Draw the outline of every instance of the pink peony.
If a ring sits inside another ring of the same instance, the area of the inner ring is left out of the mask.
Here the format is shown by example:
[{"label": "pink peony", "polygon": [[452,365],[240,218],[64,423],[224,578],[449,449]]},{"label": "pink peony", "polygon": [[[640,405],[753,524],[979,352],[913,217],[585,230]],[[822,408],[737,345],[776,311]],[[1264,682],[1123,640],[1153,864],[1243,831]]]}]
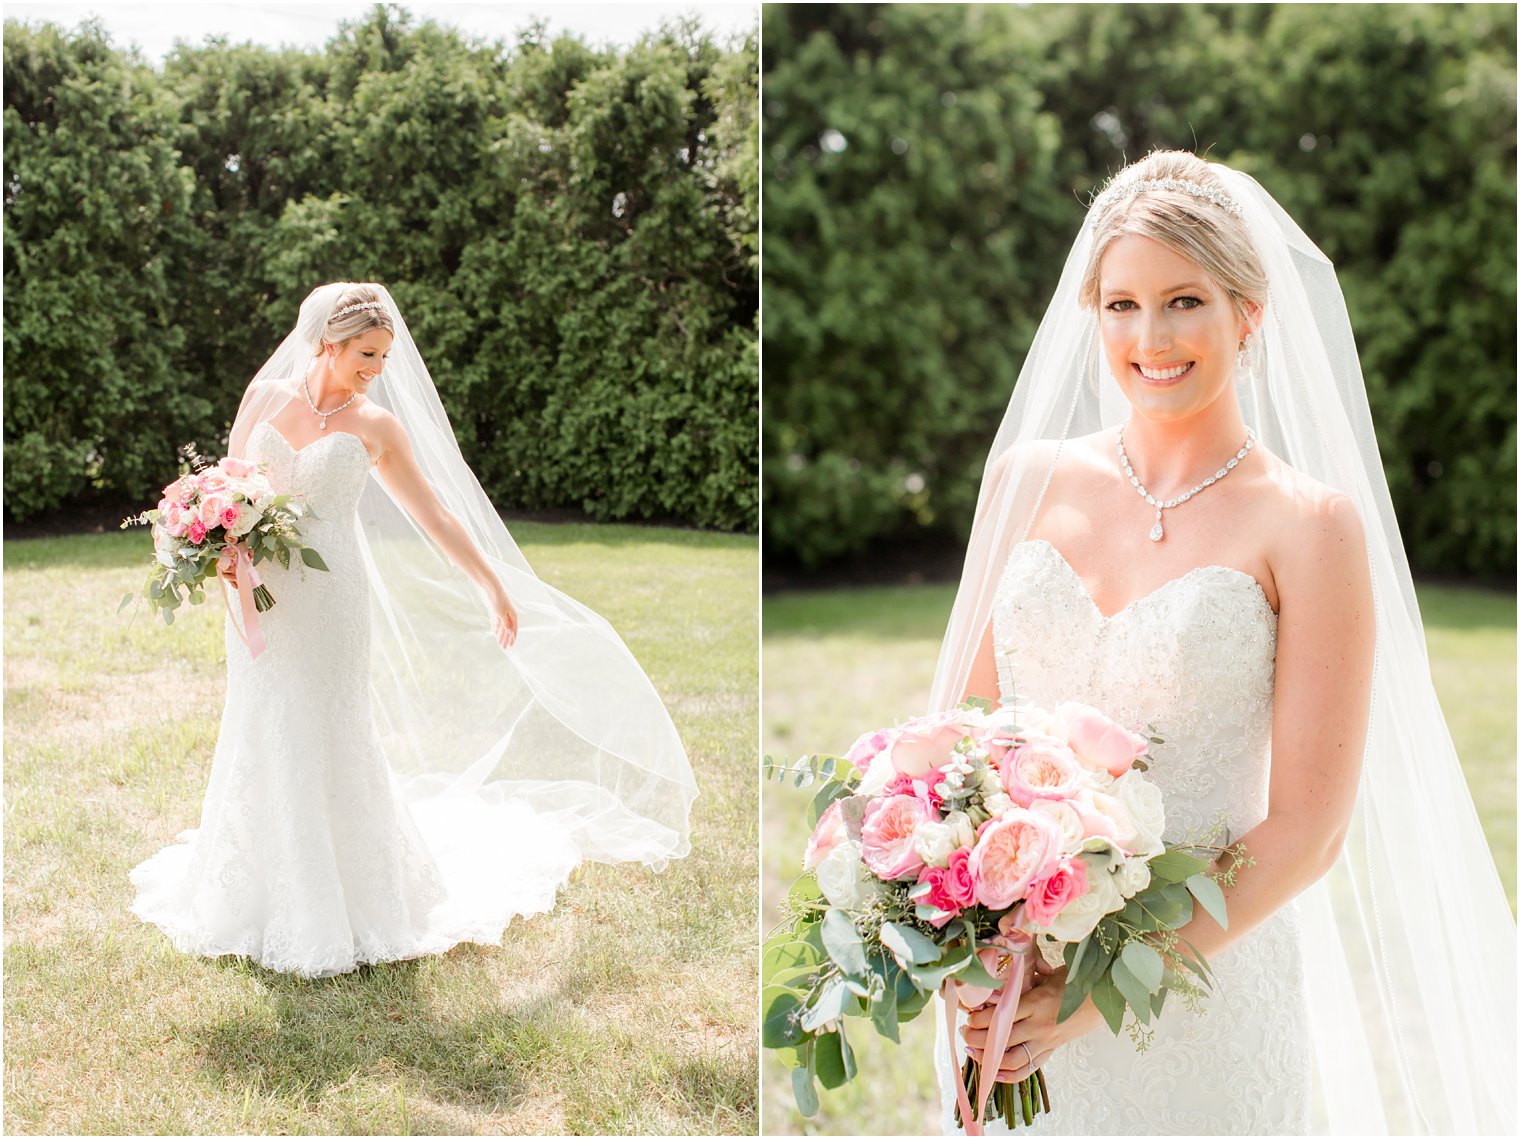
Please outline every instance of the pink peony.
[{"label": "pink peony", "polygon": [[1105,770],[1116,779],[1128,771],[1138,757],[1146,753],[1147,739],[1122,728],[1096,710],[1081,704],[1066,704],[1058,710],[1066,723],[1068,744],[1079,760],[1089,768]]},{"label": "pink peony", "polygon": [[255,464],[244,460],[228,457],[221,460],[217,465],[226,476],[233,479],[242,479],[247,478],[253,474],[257,468]]},{"label": "pink peony", "polygon": [[923,778],[916,778],[905,775],[895,775],[887,784],[881,793],[886,796],[901,795],[909,795],[918,798],[931,813],[932,817],[937,817],[942,805],[942,797],[932,788],[942,780],[939,771],[933,771]]},{"label": "pink peony", "polygon": [[914,847],[914,836],[918,826],[929,818],[922,802],[914,796],[896,795],[873,800],[866,809],[861,832],[862,860],[880,879],[891,880],[915,875],[924,864]]},{"label": "pink peony", "polygon": [[1018,805],[1027,807],[1036,799],[1069,799],[1083,787],[1083,774],[1076,757],[1069,748],[1051,740],[1037,739],[1025,743],[1009,754],[1002,765],[1002,783],[1008,795]]},{"label": "pink peony", "polygon": [[887,753],[896,772],[920,778],[947,762],[956,743],[969,732],[966,715],[958,710],[945,713],[915,718],[904,724],[891,733],[891,742]]},{"label": "pink peony", "polygon": [[1008,908],[1024,897],[1030,885],[1049,871],[1049,865],[1059,850],[1059,831],[1050,819],[1020,807],[1015,807],[983,826],[969,860],[970,871],[976,879],[977,900],[988,907],[999,910]]},{"label": "pink peony", "polygon": [[213,494],[202,499],[199,507],[198,516],[202,525],[209,531],[222,523],[222,519],[227,509],[232,505],[229,500],[217,494]]},{"label": "pink peony", "polygon": [[833,849],[846,835],[842,816],[841,801],[835,801],[822,815],[808,843],[804,860],[804,870],[814,870]]},{"label": "pink peony", "polygon": [[1037,925],[1048,926],[1068,903],[1085,894],[1088,890],[1085,862],[1079,858],[1062,858],[1053,871],[1033,884],[1026,900],[1025,916]]}]

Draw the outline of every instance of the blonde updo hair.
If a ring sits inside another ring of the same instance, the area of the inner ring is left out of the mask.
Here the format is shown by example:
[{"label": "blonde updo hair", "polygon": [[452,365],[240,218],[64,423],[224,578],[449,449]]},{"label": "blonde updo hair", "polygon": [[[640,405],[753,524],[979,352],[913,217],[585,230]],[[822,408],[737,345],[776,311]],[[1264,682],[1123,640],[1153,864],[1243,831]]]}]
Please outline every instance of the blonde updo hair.
[{"label": "blonde updo hair", "polygon": [[[1213,201],[1178,190],[1150,189],[1119,197],[1105,205],[1096,225],[1090,259],[1078,294],[1082,307],[1096,310],[1100,295],[1099,271],[1103,255],[1111,243],[1123,235],[1135,234],[1155,240],[1198,266],[1225,290],[1238,313],[1245,318],[1266,304],[1268,283],[1259,255],[1252,242],[1244,220]],[[1189,151],[1155,151],[1122,170],[1110,183],[1110,188],[1138,181],[1176,180],[1193,183],[1228,197],[1223,184],[1203,160]]]},{"label": "blonde updo hair", "polygon": [[378,328],[394,334],[394,323],[385,307],[364,308],[342,313],[345,308],[358,304],[378,304],[383,300],[379,288],[372,284],[356,284],[343,292],[333,309],[333,314],[322,328],[316,347],[316,354],[320,355],[325,344],[340,345],[368,331]]}]

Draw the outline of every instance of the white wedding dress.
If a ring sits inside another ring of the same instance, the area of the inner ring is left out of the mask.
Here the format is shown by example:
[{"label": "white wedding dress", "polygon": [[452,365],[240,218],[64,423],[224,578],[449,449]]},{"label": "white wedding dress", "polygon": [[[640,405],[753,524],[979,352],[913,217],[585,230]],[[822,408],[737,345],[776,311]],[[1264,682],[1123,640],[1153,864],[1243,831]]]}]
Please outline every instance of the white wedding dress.
[{"label": "white wedding dress", "polygon": [[[1047,541],[1030,539],[1014,546],[999,583],[991,612],[1002,699],[1016,696],[1047,708],[1069,699],[1091,704],[1132,729],[1148,729],[1166,742],[1153,748],[1149,775],[1165,793],[1167,841],[1201,839],[1219,819],[1237,839],[1266,816],[1277,619],[1256,580],[1233,568],[1205,565],[1169,582],[1109,617],[1102,614],[1063,555]],[[1154,1039],[1142,1055],[1125,1033],[1116,1038],[1104,1027],[1057,1051],[1044,1065],[1052,1109],[1020,1134],[1296,1134],[1309,1130],[1312,1058],[1297,917],[1291,903],[1210,961],[1216,980],[1202,1016],[1189,1014],[1175,994],[1156,1021]],[[954,1088],[943,1039],[936,1054],[945,1132],[953,1133]]]},{"label": "white wedding dress", "polygon": [[335,429],[297,452],[271,423],[263,421],[250,435],[247,458],[265,462],[274,487],[302,495],[316,515],[303,523],[303,540],[322,555],[329,572],[265,562],[258,568],[277,604],[259,618],[267,649],[254,660],[228,620],[226,703],[199,826],[131,872],[138,894],[131,912],[159,926],[180,950],[202,956],[243,955],[272,970],[316,977],[342,973],[362,965],[442,952],[465,940],[495,945],[514,916],[545,912],[581,856],[576,844],[520,802],[407,804],[383,753],[370,704],[370,611],[367,575],[357,542],[355,508],[371,471],[368,451],[356,436]]}]

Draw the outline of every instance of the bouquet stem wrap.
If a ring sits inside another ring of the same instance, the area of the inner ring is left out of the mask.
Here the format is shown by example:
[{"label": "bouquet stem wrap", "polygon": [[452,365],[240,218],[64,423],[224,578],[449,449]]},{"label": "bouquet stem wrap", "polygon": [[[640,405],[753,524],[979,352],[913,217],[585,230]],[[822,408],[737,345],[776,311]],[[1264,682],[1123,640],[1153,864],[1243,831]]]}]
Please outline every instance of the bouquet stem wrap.
[{"label": "bouquet stem wrap", "polygon": [[[240,629],[235,618],[232,624],[249,650],[251,658],[255,659],[263,652],[265,647],[257,615],[258,610],[254,592],[263,585],[246,548],[240,545],[230,544],[224,546],[219,556],[220,570],[235,568],[238,582],[237,589],[243,621]],[[233,611],[224,580],[223,598],[230,616]]]},{"label": "bouquet stem wrap", "polygon": [[[967,1135],[980,1136],[984,1134],[985,1113],[1017,1011],[1026,976],[1029,972],[1033,941],[1032,935],[1019,929],[992,939],[991,944],[1001,950],[1008,959],[1003,984],[994,997],[996,1005],[977,1085],[977,1111],[973,1114],[961,1072],[956,1071],[954,1079],[961,1118]],[[955,1039],[956,1008],[959,1003],[959,982],[952,977],[946,980],[942,988],[952,1065],[956,1054]]]}]

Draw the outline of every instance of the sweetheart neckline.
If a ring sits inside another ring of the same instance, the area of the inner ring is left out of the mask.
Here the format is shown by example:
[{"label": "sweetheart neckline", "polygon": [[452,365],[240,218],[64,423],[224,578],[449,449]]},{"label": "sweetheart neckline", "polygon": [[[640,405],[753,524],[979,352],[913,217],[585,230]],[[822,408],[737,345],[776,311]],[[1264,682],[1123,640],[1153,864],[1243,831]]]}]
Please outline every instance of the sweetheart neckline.
[{"label": "sweetheart neckline", "polygon": [[328,439],[345,436],[354,440],[364,449],[367,459],[369,455],[368,448],[356,434],[339,429],[335,429],[305,445],[298,448],[291,444],[281,431],[273,425],[272,420],[264,420],[258,425],[267,427],[284,445],[292,454],[298,456]]},{"label": "sweetheart neckline", "polygon": [[1139,605],[1156,597],[1172,587],[1208,571],[1221,571],[1245,582],[1273,618],[1279,615],[1272,607],[1260,582],[1252,575],[1234,567],[1217,564],[1197,566],[1176,577],[1170,578],[1148,592],[1131,600],[1113,614],[1104,614],[1093,598],[1085,582],[1060,550],[1051,542],[1042,538],[1021,540],[1015,547],[1027,545],[1040,545],[1048,549],[1061,564],[1094,613],[1105,623],[1111,623]]}]

